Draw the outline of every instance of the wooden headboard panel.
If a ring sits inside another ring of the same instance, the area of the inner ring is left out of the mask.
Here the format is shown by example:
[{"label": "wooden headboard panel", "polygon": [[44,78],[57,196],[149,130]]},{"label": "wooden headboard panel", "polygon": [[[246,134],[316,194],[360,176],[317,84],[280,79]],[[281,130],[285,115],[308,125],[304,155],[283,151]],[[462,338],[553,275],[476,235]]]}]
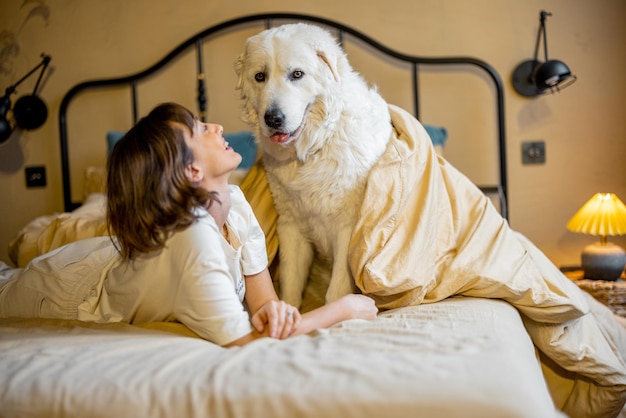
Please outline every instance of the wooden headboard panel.
[{"label": "wooden headboard panel", "polygon": [[254,24],[269,28],[277,22],[301,21],[321,25],[335,31],[339,40],[343,44],[348,41],[363,44],[371,52],[383,60],[401,62],[410,68],[409,73],[414,115],[420,119],[420,71],[429,66],[469,66],[483,73],[492,85],[492,93],[496,111],[494,117],[497,137],[498,179],[494,184],[479,185],[483,191],[496,196],[501,214],[508,219],[507,200],[507,177],[504,108],[504,98],[501,78],[492,66],[479,59],[461,56],[449,57],[426,57],[403,54],[385,46],[361,32],[341,23],[320,17],[300,14],[284,13],[270,13],[244,16],[214,25],[192,36],[173,49],[157,62],[148,68],[133,74],[116,78],[98,79],[82,82],[71,88],[64,96],[59,111],[60,144],[64,201],[64,211],[72,211],[81,204],[72,198],[70,175],[70,156],[68,142],[68,108],[78,95],[89,90],[123,86],[129,87],[133,122],[138,119],[138,85],[141,81],[148,80],[185,52],[195,50],[197,71],[197,107],[199,118],[205,119],[208,107],[205,81],[209,75],[205,74],[202,47],[205,41],[233,31],[240,27],[248,28]]}]

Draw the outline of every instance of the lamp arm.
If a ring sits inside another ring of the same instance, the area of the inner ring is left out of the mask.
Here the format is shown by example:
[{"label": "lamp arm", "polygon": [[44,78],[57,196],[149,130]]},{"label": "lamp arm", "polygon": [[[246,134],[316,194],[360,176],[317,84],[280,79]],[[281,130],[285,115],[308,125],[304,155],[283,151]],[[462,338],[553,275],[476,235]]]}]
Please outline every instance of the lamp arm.
[{"label": "lamp arm", "polygon": [[41,62],[23,77],[11,86],[7,87],[5,93],[5,97],[9,97],[15,90],[15,88],[25,80],[33,73],[41,67],[43,66],[33,92],[33,96],[35,94],[40,82],[44,72],[50,61],[51,57],[42,53],[41,58],[42,56],[42,62]]},{"label": "lamp arm", "polygon": [[40,65],[44,66],[43,67],[40,72],[37,81],[33,90],[33,95],[35,95],[42,79],[46,69],[51,59],[51,57],[47,55],[43,54],[42,55],[42,62]]},{"label": "lamp arm", "polygon": [[544,48],[544,62],[548,61],[547,40],[547,32],[545,23],[546,19],[547,16],[551,16],[552,14],[548,12],[542,10],[540,14],[541,26],[543,32]]},{"label": "lamp arm", "polygon": [[539,28],[538,30],[535,48],[533,61],[536,62],[537,62],[538,58],[538,54],[541,37],[543,30],[543,23],[541,23]]},{"label": "lamp arm", "polygon": [[538,32],[535,48],[534,57],[534,61],[538,61],[538,55],[540,43],[543,34],[544,58],[545,63],[548,61],[547,46],[547,34],[545,26],[546,17],[552,15],[552,13],[542,10],[540,13],[540,26]]}]

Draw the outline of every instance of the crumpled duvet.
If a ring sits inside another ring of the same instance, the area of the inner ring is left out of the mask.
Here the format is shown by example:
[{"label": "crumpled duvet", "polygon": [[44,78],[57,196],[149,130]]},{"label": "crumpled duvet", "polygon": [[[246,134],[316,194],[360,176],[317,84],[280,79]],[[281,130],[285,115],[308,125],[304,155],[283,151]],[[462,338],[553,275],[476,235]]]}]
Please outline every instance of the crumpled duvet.
[{"label": "crumpled duvet", "polygon": [[455,295],[502,299],[512,304],[523,314],[525,325],[536,347],[569,379],[573,380],[571,393],[561,396],[561,406],[569,416],[616,416],[626,401],[626,332],[611,315],[604,314],[606,307],[589,300],[583,292],[560,272],[530,241],[511,229],[485,195],[468,179],[434,151],[424,128],[412,115],[397,107],[389,106],[394,130],[386,151],[370,173],[364,198],[351,242],[349,262],[357,285],[362,292],[374,298],[380,308],[391,308],[436,302]]}]

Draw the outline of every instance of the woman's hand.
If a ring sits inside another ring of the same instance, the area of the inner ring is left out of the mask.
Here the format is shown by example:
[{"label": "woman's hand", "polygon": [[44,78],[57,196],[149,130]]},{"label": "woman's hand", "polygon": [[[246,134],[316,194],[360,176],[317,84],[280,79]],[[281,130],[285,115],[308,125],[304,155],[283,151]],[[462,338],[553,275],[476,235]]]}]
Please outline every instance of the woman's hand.
[{"label": "woman's hand", "polygon": [[258,309],[251,318],[251,322],[257,331],[262,334],[267,331],[267,335],[273,338],[284,339],[288,337],[294,333],[300,324],[302,319],[298,309],[282,301],[274,300],[269,300]]},{"label": "woman's hand", "polygon": [[328,327],[345,320],[352,319],[361,319],[372,320],[376,318],[378,310],[372,298],[359,294],[349,294],[303,315],[294,307],[284,302],[272,299],[264,303],[251,317],[251,322],[256,330],[226,346],[244,345],[257,338],[269,336],[275,338],[284,339],[289,337],[308,333],[316,329]]}]

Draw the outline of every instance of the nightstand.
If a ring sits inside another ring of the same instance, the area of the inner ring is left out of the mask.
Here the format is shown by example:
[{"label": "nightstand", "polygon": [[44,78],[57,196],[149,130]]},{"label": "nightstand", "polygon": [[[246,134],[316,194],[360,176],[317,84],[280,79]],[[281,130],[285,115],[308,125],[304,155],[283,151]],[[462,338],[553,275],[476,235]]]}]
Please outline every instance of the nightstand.
[{"label": "nightstand", "polygon": [[615,281],[608,281],[584,279],[584,275],[582,270],[574,268],[562,268],[563,273],[577,285],[581,289],[589,293],[595,298],[611,309],[616,314],[626,318],[626,274],[623,273],[621,278]]}]

